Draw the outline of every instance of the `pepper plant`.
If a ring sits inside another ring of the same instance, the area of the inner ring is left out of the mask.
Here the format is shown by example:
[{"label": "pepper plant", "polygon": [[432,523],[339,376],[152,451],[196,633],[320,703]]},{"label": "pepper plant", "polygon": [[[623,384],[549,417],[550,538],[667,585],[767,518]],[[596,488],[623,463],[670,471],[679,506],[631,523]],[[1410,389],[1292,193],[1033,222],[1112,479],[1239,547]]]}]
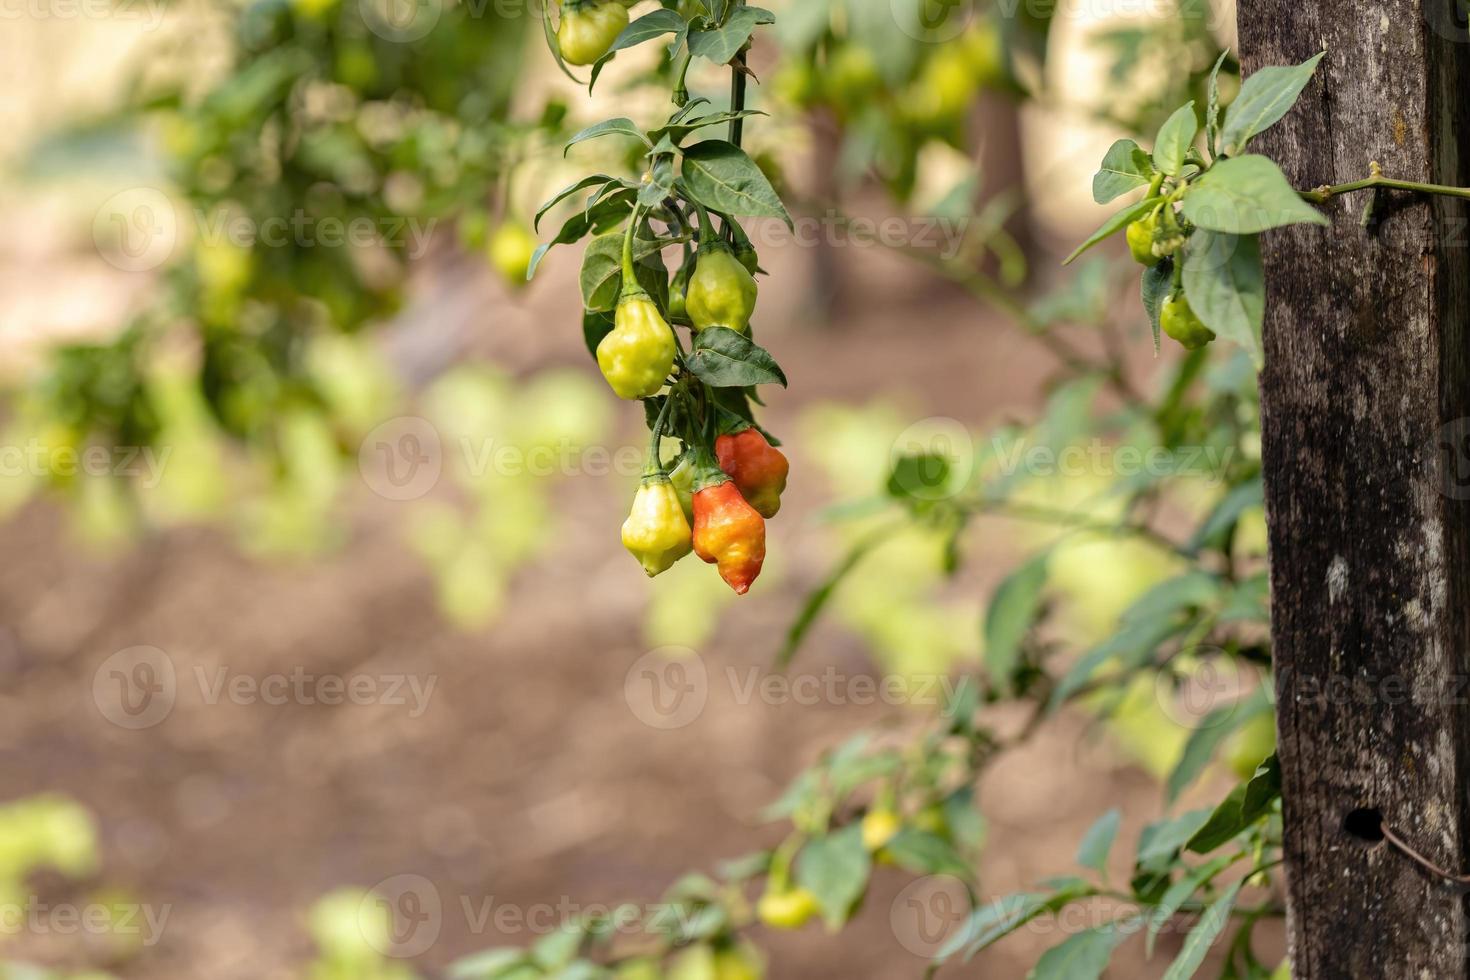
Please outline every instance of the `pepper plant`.
[{"label": "pepper plant", "polygon": [[[739,219],[772,218],[791,223],[790,215],[766,175],[741,146],[744,123],[757,113],[745,107],[748,72],[744,57],[756,27],[774,22],[772,12],[740,2],[666,3],[618,31],[611,29],[628,18],[616,0],[562,3],[560,24],[546,33],[560,62],[593,65],[589,88],[615,53],[656,39],[666,43],[674,71],[673,109],[664,122],[646,133],[625,117],[606,120],[574,134],[567,147],[598,138],[632,139],[641,143],[644,172],[639,180],[598,174],[579,179],[552,197],[538,212],[536,222],[568,199],[579,205],[534,256],[527,276],[532,276],[549,248],[593,236],[584,253],[580,277],[585,342],[613,392],[624,400],[642,400],[653,439],[649,452],[649,468],[623,532],[624,544],[650,575],[659,575],[690,550],[713,565],[736,593],[744,595],[760,572],[765,555],[765,518],[776,516],[788,464],[755,417],[759,386],[788,383],[774,357],[751,338],[760,259]],[[687,76],[694,57],[731,67],[731,96],[725,109],[688,92]],[[689,477],[690,515],[669,504],[677,494],[663,458],[663,437],[678,440],[677,464]],[[662,255],[671,248],[683,258],[671,277]],[[725,139],[708,135],[713,127],[726,127]],[[689,330],[687,346],[677,332]]]}]

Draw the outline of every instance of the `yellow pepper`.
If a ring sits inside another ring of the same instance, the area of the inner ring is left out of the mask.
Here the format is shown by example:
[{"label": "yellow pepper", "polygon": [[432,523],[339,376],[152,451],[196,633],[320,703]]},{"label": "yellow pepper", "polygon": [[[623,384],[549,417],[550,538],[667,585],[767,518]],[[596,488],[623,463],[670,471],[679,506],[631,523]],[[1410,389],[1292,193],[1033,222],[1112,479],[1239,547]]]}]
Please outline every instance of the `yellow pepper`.
[{"label": "yellow pepper", "polygon": [[629,516],[623,525],[621,535],[623,545],[642,565],[649,577],[655,577],[668,569],[692,551],[692,530],[681,506],[678,495],[668,476],[658,473],[644,478],[637,493]]}]

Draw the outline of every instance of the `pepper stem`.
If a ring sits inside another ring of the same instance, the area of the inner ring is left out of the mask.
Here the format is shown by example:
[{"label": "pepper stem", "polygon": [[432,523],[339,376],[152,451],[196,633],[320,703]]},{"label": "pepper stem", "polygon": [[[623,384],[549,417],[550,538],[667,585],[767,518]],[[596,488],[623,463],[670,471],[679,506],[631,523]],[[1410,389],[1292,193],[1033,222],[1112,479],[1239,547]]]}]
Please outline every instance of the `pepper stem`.
[{"label": "pepper stem", "polygon": [[662,461],[661,451],[662,441],[674,396],[672,392],[666,397],[654,424],[651,435],[648,454],[648,458],[643,475],[645,479],[659,477],[666,475],[666,470]]},{"label": "pepper stem", "polygon": [[699,229],[699,243],[701,248],[714,242],[716,237],[712,227],[712,220],[705,206],[698,201],[694,201],[698,219]]},{"label": "pepper stem", "polygon": [[622,289],[625,295],[632,290],[642,291],[637,285],[636,270],[632,260],[633,253],[632,246],[637,227],[643,216],[644,210],[641,206],[634,210],[626,231],[623,244],[622,261],[623,284]]}]

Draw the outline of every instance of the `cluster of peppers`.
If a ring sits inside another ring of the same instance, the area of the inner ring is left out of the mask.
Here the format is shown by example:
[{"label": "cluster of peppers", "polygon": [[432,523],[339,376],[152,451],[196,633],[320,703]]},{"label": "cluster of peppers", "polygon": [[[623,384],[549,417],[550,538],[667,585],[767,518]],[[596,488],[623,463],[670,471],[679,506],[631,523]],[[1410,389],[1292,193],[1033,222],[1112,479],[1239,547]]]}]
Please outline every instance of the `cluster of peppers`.
[{"label": "cluster of peppers", "polygon": [[[611,388],[621,399],[657,399],[658,411],[652,430],[647,467],[629,515],[622,528],[622,543],[653,578],[692,552],[717,567],[722,578],[738,594],[745,594],[761,571],[766,549],[765,521],[778,514],[790,464],[759,428],[720,405],[710,389],[684,367],[682,345],[662,310],[635,278],[631,249],[640,214],[636,211],[625,234],[621,291],[612,328],[595,349],[598,365]],[[746,259],[709,233],[705,216],[705,232],[685,283],[676,278],[670,297],[670,315],[688,321],[694,334],[716,326],[748,334],[758,290],[752,271],[754,252]],[[666,436],[676,436],[684,447],[671,472],[661,452]]]},{"label": "cluster of peppers", "polygon": [[[1184,245],[1187,235],[1171,205],[1166,202],[1127,226],[1125,236],[1131,254],[1135,261],[1147,268],[1154,268],[1163,260],[1176,254]],[[1186,350],[1197,350],[1216,339],[1216,334],[1203,323],[1191,307],[1177,278],[1172,290],[1159,309],[1159,326],[1163,333],[1180,343]]]}]

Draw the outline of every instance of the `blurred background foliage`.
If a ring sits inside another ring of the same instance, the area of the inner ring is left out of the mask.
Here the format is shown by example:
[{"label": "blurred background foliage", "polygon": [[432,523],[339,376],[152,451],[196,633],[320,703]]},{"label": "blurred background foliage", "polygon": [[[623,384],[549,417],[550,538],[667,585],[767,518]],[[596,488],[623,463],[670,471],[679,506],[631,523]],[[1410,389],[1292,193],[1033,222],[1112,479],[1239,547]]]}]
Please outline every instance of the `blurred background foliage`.
[{"label": "blurred background foliage", "polygon": [[[0,361],[4,444],[37,447],[42,465],[0,475],[0,515],[13,516],[38,497],[63,500],[79,541],[108,550],[180,525],[224,526],[248,553],[273,560],[317,557],[349,539],[344,503],[360,490],[359,451],[376,425],[404,413],[429,419],[447,446],[497,446],[564,459],[619,441],[607,394],[583,364],[527,372],[500,365],[465,330],[443,330],[425,281],[468,262],[493,268],[501,296],[514,303],[533,247],[532,210],[571,175],[596,170],[637,178],[637,157],[606,140],[561,153],[567,135],[611,106],[642,121],[656,117],[672,66],[649,47],[619,56],[589,101],[551,66],[535,18],[491,4],[429,3],[406,22],[389,0],[256,0],[171,6],[168,30],[144,35],[108,99],[6,150],[10,186],[26,189],[126,174],[123,186],[161,187],[178,217],[176,245],[109,322],[85,337],[46,336]],[[1254,477],[1255,375],[1242,355],[1171,359],[1146,382],[1130,380],[1116,320],[1140,320],[1122,268],[1102,259],[1062,278],[1051,271],[1056,246],[1072,232],[1086,183],[1061,168],[1069,157],[1124,133],[1149,137],[1171,107],[1197,98],[1234,18],[1203,0],[1180,0],[1170,16],[1059,22],[960,3],[936,21],[918,0],[776,0],[776,37],[753,51],[753,104],[771,114],[749,130],[751,151],[799,214],[885,213],[965,219],[961,248],[900,250],[1004,314],[1057,366],[1038,416],[964,434],[970,448],[955,494],[972,508],[925,507],[893,486],[895,457],[916,417],[901,388],[805,404],[784,434],[824,482],[819,536],[831,557],[862,549],[824,611],[895,675],[941,673],[987,656],[987,602],[956,566],[1013,566],[1018,555],[1046,554],[1046,647],[1095,649],[1143,595],[1187,571],[1190,557],[1115,528],[1146,509],[1193,528]],[[553,501],[556,477],[477,464],[474,454],[445,453],[451,490],[417,503],[402,524],[407,545],[433,576],[444,617],[466,631],[494,625],[516,570],[546,553],[565,528]],[[1172,475],[1150,483],[1004,473],[1006,446],[1085,446],[1101,438],[1111,446],[1211,446],[1236,453],[1227,480]],[[16,893],[38,867],[86,879],[98,858],[90,817],[62,799],[34,798],[0,809],[0,896]],[[702,647],[731,600],[718,581],[690,561],[651,584],[643,631],[649,645]],[[1154,675],[1142,673],[1087,702],[1145,767],[1164,779],[1177,764],[1188,733],[1162,716]],[[326,896],[307,920],[318,952],[309,977],[396,980],[413,976],[361,942],[358,893]],[[819,245],[801,319],[841,343],[842,256]],[[153,479],[80,472],[64,464],[92,447],[131,447],[169,454]],[[1264,557],[1264,525],[1257,503],[1234,510],[1224,560],[1258,568]],[[143,228],[124,223],[89,229],[103,258],[127,271]],[[372,230],[342,247],[319,247],[324,221]],[[725,77],[694,75],[693,87],[720,105]],[[268,246],[252,236],[271,225],[305,231]],[[767,573],[773,586],[792,577],[780,558]],[[575,331],[575,323],[535,323],[534,330]],[[6,980],[52,976],[13,967]]]}]

